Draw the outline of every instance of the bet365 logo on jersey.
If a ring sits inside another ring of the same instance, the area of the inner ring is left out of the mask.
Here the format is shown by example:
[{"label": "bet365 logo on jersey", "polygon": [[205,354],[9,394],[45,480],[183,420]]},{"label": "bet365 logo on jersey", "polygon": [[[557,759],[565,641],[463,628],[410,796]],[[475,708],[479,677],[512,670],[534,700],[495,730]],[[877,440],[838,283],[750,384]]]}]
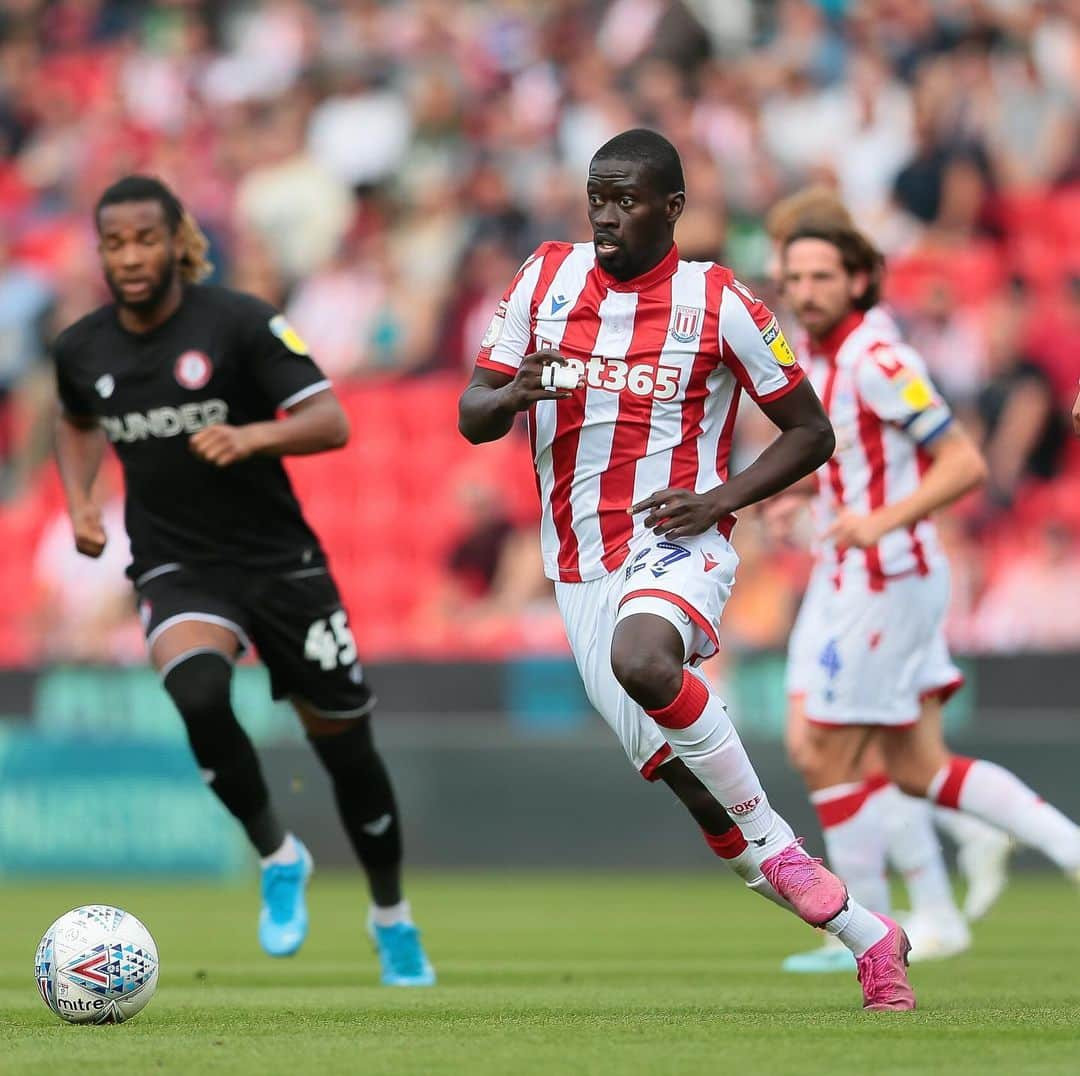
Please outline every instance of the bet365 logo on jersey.
[{"label": "bet365 logo on jersey", "polygon": [[[584,375],[587,385],[592,388],[617,393],[626,390],[637,396],[652,397],[659,401],[669,401],[675,399],[679,393],[681,369],[677,367],[653,364],[649,362],[631,363],[621,359],[593,355],[586,360],[573,357],[565,357],[565,366],[580,376]],[[552,344],[538,339],[537,350],[557,348]]]}]

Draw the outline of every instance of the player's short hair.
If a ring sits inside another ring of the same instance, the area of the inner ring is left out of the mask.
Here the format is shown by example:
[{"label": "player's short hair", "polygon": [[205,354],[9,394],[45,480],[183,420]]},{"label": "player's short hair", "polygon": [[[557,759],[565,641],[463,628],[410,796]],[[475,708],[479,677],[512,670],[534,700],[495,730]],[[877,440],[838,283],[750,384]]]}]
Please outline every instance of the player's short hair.
[{"label": "player's short hair", "polygon": [[840,197],[833,189],[820,183],[797,191],[774,204],[765,217],[764,223],[767,234],[775,243],[783,243],[798,227],[835,227],[850,228],[854,225],[850,213]]},{"label": "player's short hair", "polygon": [[643,128],[634,128],[616,135],[597,150],[592,159],[592,163],[607,160],[620,160],[643,164],[647,167],[651,179],[660,193],[667,194],[684,193],[685,184],[681,160],[678,152],[672,143],[658,132]]},{"label": "player's short hair", "polygon": [[867,273],[868,283],[861,295],[855,299],[854,306],[861,311],[869,310],[880,302],[885,263],[884,256],[865,235],[852,226],[826,225],[821,226],[810,224],[797,227],[783,242],[784,252],[794,243],[802,239],[818,239],[833,245],[840,253],[843,265],[847,273]]},{"label": "player's short hair", "polygon": [[103,209],[109,206],[133,202],[156,201],[162,208],[169,231],[178,237],[184,250],[179,262],[181,276],[186,282],[195,283],[210,275],[214,267],[207,257],[209,242],[192,215],[184,207],[179,199],[165,183],[153,176],[134,174],[124,177],[110,185],[98,199],[94,214],[95,224],[100,232],[100,215]]}]

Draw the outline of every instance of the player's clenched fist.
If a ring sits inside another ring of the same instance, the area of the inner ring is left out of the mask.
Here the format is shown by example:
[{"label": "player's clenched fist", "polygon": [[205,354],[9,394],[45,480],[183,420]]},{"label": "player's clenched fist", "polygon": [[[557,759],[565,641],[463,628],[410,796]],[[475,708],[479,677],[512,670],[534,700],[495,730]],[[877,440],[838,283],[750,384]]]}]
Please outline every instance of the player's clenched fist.
[{"label": "player's clenched fist", "polygon": [[[512,381],[501,390],[507,406],[513,411],[524,411],[537,401],[551,399],[565,399],[572,395],[574,388],[552,388],[545,384],[546,379],[550,384],[551,373],[545,378],[544,372],[547,368],[565,367],[566,359],[557,351],[547,349],[525,355]],[[575,388],[580,389],[584,384],[584,375],[579,375]]]},{"label": "player's clenched fist", "polygon": [[634,515],[644,511],[649,512],[644,521],[644,527],[667,539],[677,539],[703,533],[729,514],[729,510],[720,504],[715,490],[700,494],[685,489],[669,488],[660,491],[632,506],[627,512]]},{"label": "player's clenched fist", "polygon": [[190,437],[189,446],[192,452],[206,462],[221,467],[228,466],[244,460],[256,452],[258,447],[253,431],[245,427],[232,426],[227,424],[216,424],[201,430]]},{"label": "player's clenched fist", "polygon": [[98,558],[106,547],[107,537],[103,524],[102,514],[98,506],[92,503],[88,503],[73,510],[71,516],[76,548],[78,552],[89,557]]}]

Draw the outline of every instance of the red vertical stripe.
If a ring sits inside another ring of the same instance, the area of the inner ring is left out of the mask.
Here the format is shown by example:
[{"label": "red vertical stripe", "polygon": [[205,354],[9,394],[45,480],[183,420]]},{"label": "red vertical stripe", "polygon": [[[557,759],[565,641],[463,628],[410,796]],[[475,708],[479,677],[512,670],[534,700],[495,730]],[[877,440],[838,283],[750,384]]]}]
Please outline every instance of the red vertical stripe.
[{"label": "red vertical stripe", "polygon": [[[635,522],[625,511],[632,504],[638,463],[646,455],[652,424],[653,399],[651,395],[638,396],[625,387],[619,393],[618,410],[608,465],[600,478],[598,519],[603,545],[602,563],[608,572],[617,570],[625,557]],[[638,294],[631,340],[624,362],[631,365],[649,363],[654,369],[659,365],[660,355],[666,341],[672,306],[672,277]]]},{"label": "red vertical stripe", "polygon": [[[833,497],[834,510],[838,515],[844,508],[844,488],[842,472],[838,456],[835,452],[826,464],[828,478]],[[834,360],[830,365],[823,392],[822,401],[823,408],[828,416],[832,420],[831,410],[839,369]],[[841,570],[846,551],[838,546],[837,551],[837,572],[833,582],[838,589],[840,585]]]},{"label": "red vertical stripe", "polygon": [[539,306],[551,285],[556,273],[572,252],[573,248],[571,244],[545,244],[549,248],[543,255],[542,266],[533,290],[530,305],[530,326],[531,332],[535,337],[536,319]]},{"label": "red vertical stripe", "polygon": [[[923,544],[918,534],[918,523],[913,523],[909,528],[912,544],[912,552],[916,562],[916,569],[919,575],[924,576],[929,574],[929,568]],[[932,457],[920,446],[915,447],[915,458],[918,476],[920,480],[924,477],[932,462]]]},{"label": "red vertical stripe", "polygon": [[[870,470],[868,489],[869,508],[872,513],[886,504],[885,460],[883,431],[880,419],[858,399],[858,426],[860,441]],[[864,550],[870,589],[877,592],[885,588],[885,579],[882,567],[879,547],[875,545]]]},{"label": "red vertical stripe", "polygon": [[[728,477],[728,470],[735,426],[742,389],[741,385],[737,381],[732,388],[732,393],[727,415],[718,441],[716,466],[717,472],[722,481],[726,482]],[[735,517],[730,517],[733,523]]]},{"label": "red vertical stripe", "polygon": [[719,267],[714,266],[705,273],[705,300],[704,317],[699,349],[693,363],[683,400],[681,441],[672,454],[669,485],[674,488],[695,490],[699,471],[699,443],[708,395],[707,379],[719,364],[719,309],[723,284]]},{"label": "red vertical stripe", "polygon": [[[577,536],[573,528],[571,495],[584,416],[586,392],[582,391],[556,402],[557,412],[556,427],[551,449],[554,480],[551,497],[554,525],[559,541],[558,564],[561,582],[581,582]],[[600,329],[599,306],[607,291],[600,282],[594,264],[567,320],[560,348],[565,354],[586,360],[591,356]]]}]

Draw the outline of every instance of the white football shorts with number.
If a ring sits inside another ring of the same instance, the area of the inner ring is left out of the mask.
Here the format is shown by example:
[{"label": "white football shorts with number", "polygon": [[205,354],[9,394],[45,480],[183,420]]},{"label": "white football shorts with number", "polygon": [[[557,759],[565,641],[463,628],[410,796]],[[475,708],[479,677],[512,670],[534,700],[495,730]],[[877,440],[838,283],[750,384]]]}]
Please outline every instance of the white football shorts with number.
[{"label": "white football shorts with number", "polygon": [[596,579],[578,583],[555,582],[556,596],[572,650],[590,702],[614,731],[632,764],[649,780],[656,779],[658,768],[672,753],[654,720],[627,693],[615,677],[611,665],[611,645],[617,623],[637,613],[655,614],[669,621],[682,636],[687,660],[694,666],[717,652],[719,622],[733,585],[738,558],[727,538],[713,530],[702,535],[669,541],[647,533],[634,541],[622,568]]},{"label": "white football shorts with number", "polygon": [[937,695],[943,702],[962,686],[963,677],[951,659],[944,635],[944,620],[949,598],[948,566],[938,562],[928,574],[892,579],[886,588],[875,592],[863,586],[846,585],[838,589],[824,572],[815,572],[789,644],[788,694],[803,694],[807,719],[820,724],[868,724],[899,727],[917,722],[924,698]]}]

